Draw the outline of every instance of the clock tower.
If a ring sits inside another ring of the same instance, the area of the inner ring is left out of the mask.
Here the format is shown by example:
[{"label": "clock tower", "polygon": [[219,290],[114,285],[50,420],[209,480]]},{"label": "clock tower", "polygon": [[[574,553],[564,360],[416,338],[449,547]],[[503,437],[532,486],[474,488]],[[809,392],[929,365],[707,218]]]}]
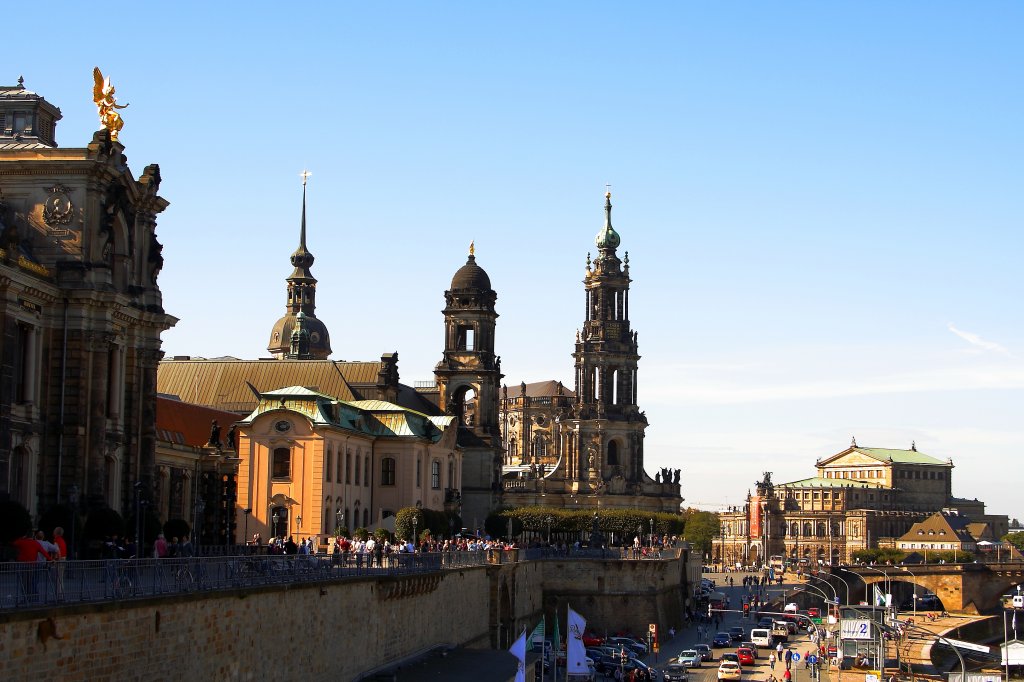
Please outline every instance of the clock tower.
[{"label": "clock tower", "polygon": [[301,176],[303,185],[300,242],[298,247],[289,258],[294,270],[287,279],[287,293],[286,314],[276,322],[272,329],[268,350],[276,359],[327,359],[331,353],[328,331],[325,324],[315,317],[316,280],[310,270],[315,258],[306,248],[306,184],[310,173],[304,171]]}]

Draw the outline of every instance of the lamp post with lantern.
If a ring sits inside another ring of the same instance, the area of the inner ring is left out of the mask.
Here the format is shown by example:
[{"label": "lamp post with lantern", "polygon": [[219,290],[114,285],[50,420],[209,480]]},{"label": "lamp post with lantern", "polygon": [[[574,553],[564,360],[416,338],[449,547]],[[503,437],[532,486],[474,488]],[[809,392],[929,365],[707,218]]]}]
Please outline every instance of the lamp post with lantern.
[{"label": "lamp post with lantern", "polygon": [[417,532],[418,522],[418,516],[414,515],[412,520],[413,530],[413,540],[412,538],[413,551],[414,553],[418,551],[418,536]]},{"label": "lamp post with lantern", "polygon": [[278,523],[281,517],[279,511],[275,510],[272,516],[273,526],[273,530],[274,538],[278,538]]},{"label": "lamp post with lantern", "polygon": [[654,533],[654,520],[652,517],[649,521],[650,527],[650,547],[653,551],[654,545],[654,541],[653,537]]}]

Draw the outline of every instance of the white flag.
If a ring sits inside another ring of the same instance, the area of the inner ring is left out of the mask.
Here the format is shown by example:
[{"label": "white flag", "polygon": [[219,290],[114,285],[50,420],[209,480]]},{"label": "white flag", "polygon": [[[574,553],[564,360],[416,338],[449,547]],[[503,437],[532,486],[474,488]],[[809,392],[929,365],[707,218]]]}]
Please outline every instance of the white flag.
[{"label": "white flag", "polygon": [[884,606],[886,602],[885,597],[880,590],[877,585],[873,585],[874,603],[875,606]]},{"label": "white flag", "polygon": [[526,629],[524,628],[522,633],[509,650],[517,660],[517,672],[515,682],[526,682],[525,662],[526,654]]},{"label": "white flag", "polygon": [[566,647],[567,651],[567,670],[568,674],[578,673],[585,674],[589,672],[586,663],[586,651],[582,638],[585,631],[586,623],[585,619],[569,607],[568,612],[568,630]]},{"label": "white flag", "polygon": [[1017,612],[1016,614],[1017,609],[1014,609],[1013,614],[1011,628],[1015,631],[1014,633],[1016,637],[1016,631],[1017,627],[1016,618]]}]

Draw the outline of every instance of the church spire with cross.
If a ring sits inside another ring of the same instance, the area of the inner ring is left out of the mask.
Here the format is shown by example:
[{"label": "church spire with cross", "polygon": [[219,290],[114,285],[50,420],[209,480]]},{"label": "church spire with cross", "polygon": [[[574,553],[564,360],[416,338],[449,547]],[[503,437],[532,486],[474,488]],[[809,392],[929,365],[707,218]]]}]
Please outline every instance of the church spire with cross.
[{"label": "church spire with cross", "polygon": [[[287,279],[286,314],[276,322],[272,330],[268,351],[277,359],[326,359],[331,353],[330,341],[326,325],[315,317],[316,280],[310,271],[315,259],[313,255],[307,248],[306,195],[307,182],[312,173],[305,170],[300,174],[303,189],[299,245],[289,258],[294,270]],[[299,332],[304,338],[302,344],[293,344],[293,332]]]}]

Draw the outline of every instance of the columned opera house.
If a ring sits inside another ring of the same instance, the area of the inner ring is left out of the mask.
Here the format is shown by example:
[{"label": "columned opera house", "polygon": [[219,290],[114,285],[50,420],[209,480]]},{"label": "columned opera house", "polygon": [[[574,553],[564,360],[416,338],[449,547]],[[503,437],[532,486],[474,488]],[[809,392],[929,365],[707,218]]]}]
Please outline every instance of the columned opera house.
[{"label": "columned opera house", "polygon": [[714,541],[712,560],[728,566],[761,564],[770,556],[781,556],[793,561],[849,563],[855,550],[892,546],[917,523],[942,510],[956,510],[957,514],[987,528],[988,533],[1000,538],[1009,529],[1006,515],[986,515],[984,502],[953,497],[952,489],[953,462],[941,460],[918,451],[915,445],[908,449],[861,447],[855,441],[845,450],[817,461],[815,476],[786,483],[773,483],[768,471],[743,506],[720,514],[720,537]]}]

